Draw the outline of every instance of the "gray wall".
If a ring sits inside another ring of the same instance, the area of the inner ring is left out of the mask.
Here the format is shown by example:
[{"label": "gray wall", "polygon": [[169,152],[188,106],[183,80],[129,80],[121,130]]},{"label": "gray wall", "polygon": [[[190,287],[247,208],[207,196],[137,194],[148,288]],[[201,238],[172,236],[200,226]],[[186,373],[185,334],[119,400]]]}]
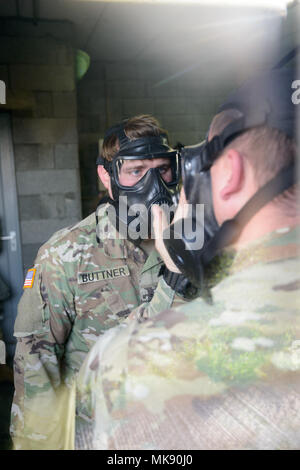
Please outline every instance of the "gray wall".
[{"label": "gray wall", "polygon": [[24,270],[30,267],[40,245],[44,242],[57,230],[74,223],[81,218],[81,202],[79,172],[76,92],[74,72],[74,50],[72,46],[72,26],[65,22],[40,22],[37,26],[28,21],[0,20],[0,79],[4,80],[8,89],[6,109],[10,112],[11,116],[21,232]]}]

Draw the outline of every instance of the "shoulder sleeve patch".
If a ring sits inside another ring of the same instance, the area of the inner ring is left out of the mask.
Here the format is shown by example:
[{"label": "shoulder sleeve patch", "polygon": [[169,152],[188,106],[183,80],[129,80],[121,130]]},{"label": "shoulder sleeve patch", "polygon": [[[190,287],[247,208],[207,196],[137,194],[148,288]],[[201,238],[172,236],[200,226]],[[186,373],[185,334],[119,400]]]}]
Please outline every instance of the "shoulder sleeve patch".
[{"label": "shoulder sleeve patch", "polygon": [[26,275],[23,287],[24,289],[27,288],[31,288],[33,287],[36,271],[36,269],[34,268],[28,270]]},{"label": "shoulder sleeve patch", "polygon": [[[28,270],[33,272],[31,283],[31,288],[25,288],[18,305],[18,313],[15,321],[14,330],[14,337],[25,336],[32,334],[38,334],[43,333],[48,330],[48,325],[44,318],[44,309],[45,303],[41,294],[41,273],[40,266],[32,270]],[[35,277],[35,283],[33,281]]]}]

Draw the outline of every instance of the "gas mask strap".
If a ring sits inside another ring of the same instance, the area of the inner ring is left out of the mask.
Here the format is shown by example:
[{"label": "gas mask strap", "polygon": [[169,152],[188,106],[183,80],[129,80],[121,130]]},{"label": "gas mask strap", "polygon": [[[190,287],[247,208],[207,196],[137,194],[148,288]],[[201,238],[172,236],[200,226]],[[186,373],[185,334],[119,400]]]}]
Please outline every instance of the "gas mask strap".
[{"label": "gas mask strap", "polygon": [[[254,112],[248,117],[244,117],[248,114],[245,109],[240,117],[228,124],[220,134],[216,135],[210,140],[206,141],[203,153],[202,170],[208,170],[225,147],[240,134],[256,126],[262,125],[266,122],[267,116],[270,111],[270,107],[267,101],[266,101]],[[233,107],[232,102],[229,108]]]},{"label": "gas mask strap", "polygon": [[273,70],[282,68],[285,65],[297,55],[300,51],[300,47],[299,45],[294,48],[280,60],[277,64],[273,66]]},{"label": "gas mask strap", "polygon": [[224,222],[215,236],[208,243],[202,256],[203,263],[206,265],[214,258],[218,251],[231,244],[235,241],[245,226],[249,221],[261,208],[290,187],[297,181],[295,164],[293,163],[282,170],[273,178],[256,192],[252,198],[245,204],[234,218]]}]

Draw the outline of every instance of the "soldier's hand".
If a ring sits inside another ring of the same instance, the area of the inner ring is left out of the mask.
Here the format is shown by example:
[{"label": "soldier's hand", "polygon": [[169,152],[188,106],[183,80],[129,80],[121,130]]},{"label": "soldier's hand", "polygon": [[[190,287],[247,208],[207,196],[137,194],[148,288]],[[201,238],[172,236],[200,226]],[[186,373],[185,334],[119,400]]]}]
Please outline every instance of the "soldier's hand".
[{"label": "soldier's hand", "polygon": [[[167,218],[163,210],[159,205],[153,205],[152,208],[153,221],[153,225],[155,240],[155,246],[160,255],[169,271],[180,273],[180,271],[173,262],[171,258],[168,253],[163,241],[163,232],[168,226]],[[187,205],[185,195],[182,189],[179,202],[174,218],[173,223],[178,220],[185,217],[187,210]]]}]

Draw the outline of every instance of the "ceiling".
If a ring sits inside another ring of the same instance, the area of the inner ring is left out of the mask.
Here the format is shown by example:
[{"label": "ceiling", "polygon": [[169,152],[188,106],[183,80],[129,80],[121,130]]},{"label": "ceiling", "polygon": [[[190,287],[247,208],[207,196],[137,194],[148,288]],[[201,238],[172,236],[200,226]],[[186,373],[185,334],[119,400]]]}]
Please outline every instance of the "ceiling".
[{"label": "ceiling", "polygon": [[66,20],[73,23],[75,34],[75,46],[86,51],[93,60],[106,61],[168,61],[188,67],[200,62],[220,61],[229,67],[233,64],[242,64],[246,56],[248,65],[252,58],[259,62],[263,56],[272,56],[278,44],[281,18],[278,13],[268,10],[240,7],[209,6],[201,4],[179,3],[157,4],[142,2],[137,3],[89,1],[84,0],[0,0],[0,16],[8,16],[57,20]]}]

